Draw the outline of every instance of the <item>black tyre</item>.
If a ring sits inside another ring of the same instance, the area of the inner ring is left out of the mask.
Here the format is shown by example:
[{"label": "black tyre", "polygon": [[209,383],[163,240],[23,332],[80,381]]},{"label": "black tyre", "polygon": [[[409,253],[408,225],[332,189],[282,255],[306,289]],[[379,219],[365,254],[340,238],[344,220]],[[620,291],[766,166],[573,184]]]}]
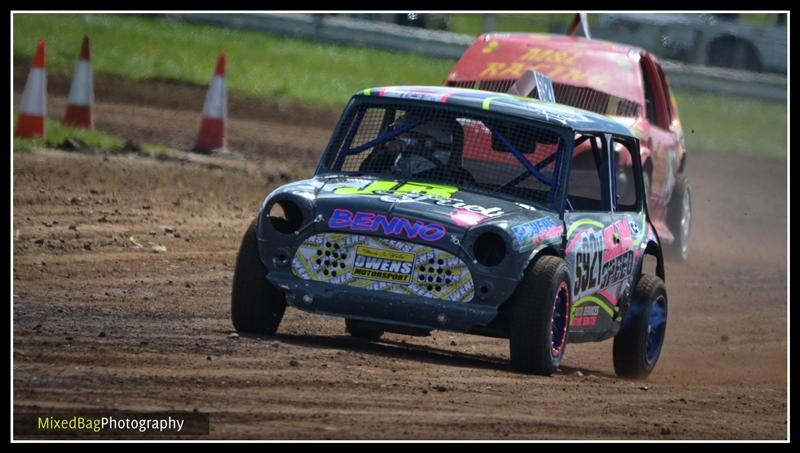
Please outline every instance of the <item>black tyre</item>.
[{"label": "black tyre", "polygon": [[689,254],[689,243],[691,235],[692,210],[691,197],[691,188],[685,176],[680,174],[677,178],[672,197],[668,208],[667,219],[668,226],[674,236],[675,240],[666,248],[669,256],[674,257],[683,261],[687,261]]},{"label": "black tyre", "polygon": [[264,334],[274,334],[284,315],[286,304],[284,293],[266,279],[267,271],[260,259],[256,231],[256,221],[253,221],[245,233],[237,257],[233,280],[231,303],[231,317],[235,330],[242,332]]},{"label": "black tyre", "polygon": [[357,320],[349,319],[345,319],[346,331],[354,337],[369,340],[378,340],[383,335],[384,331]]},{"label": "black tyre", "polygon": [[510,352],[512,365],[519,371],[542,375],[551,375],[558,368],[566,347],[571,297],[568,268],[562,258],[551,256],[543,256],[537,260],[527,272],[510,301]]},{"label": "black tyre", "polygon": [[616,374],[621,377],[640,379],[647,377],[652,371],[656,364],[660,355],[665,335],[668,309],[666,289],[663,281],[658,277],[651,275],[642,275],[636,287],[635,293],[630,307],[625,315],[622,328],[615,338],[613,346],[613,361]]}]

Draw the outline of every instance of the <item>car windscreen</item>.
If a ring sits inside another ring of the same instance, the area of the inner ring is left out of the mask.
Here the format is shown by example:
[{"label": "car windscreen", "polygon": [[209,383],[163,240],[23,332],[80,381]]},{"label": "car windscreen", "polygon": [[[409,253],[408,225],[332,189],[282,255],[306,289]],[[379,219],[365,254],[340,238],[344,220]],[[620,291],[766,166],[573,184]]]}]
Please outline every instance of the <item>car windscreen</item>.
[{"label": "car windscreen", "polygon": [[555,130],[535,122],[515,117],[420,103],[416,104],[366,103],[351,106],[323,162],[328,171],[364,175],[372,175],[406,180],[410,179],[455,185],[463,189],[548,206],[556,202],[560,196],[562,155],[564,151],[563,140]]}]

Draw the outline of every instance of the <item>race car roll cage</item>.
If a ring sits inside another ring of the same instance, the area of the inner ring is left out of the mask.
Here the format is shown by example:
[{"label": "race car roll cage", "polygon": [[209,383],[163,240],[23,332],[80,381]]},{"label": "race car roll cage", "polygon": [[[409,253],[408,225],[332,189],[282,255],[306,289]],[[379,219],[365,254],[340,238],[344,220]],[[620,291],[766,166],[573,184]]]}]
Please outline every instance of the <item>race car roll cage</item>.
[{"label": "race car roll cage", "polygon": [[[433,102],[410,102],[399,98],[390,102],[377,99],[353,99],[346,108],[347,112],[355,110],[356,117],[352,118],[353,114],[343,115],[334,132],[334,138],[326,151],[326,156],[321,161],[316,173],[342,170],[330,170],[341,168],[346,157],[360,153],[392,139],[412,129],[433,119],[429,113],[392,130],[387,130],[398,108],[407,107],[434,107],[456,113],[464,113],[467,109],[448,106]],[[533,119],[522,119],[536,123],[536,127],[555,134],[562,139],[558,149],[538,162],[534,164],[503,134],[490,124],[483,122],[489,130],[527,171],[513,178],[493,191],[496,192],[505,187],[512,187],[531,176],[549,187],[547,203],[556,202],[559,177],[561,176],[562,158],[564,152],[573,150],[588,140],[590,144],[595,167],[605,187],[610,187],[610,192],[603,189],[601,203],[613,211],[617,209],[616,196],[612,196],[617,190],[615,174],[616,162],[613,158],[608,166],[608,176],[600,170],[604,163],[603,156],[608,154],[603,148],[609,148],[612,136],[631,150],[631,154],[638,149],[637,138],[603,132],[577,131],[581,137],[568,140],[564,131],[572,129],[550,125]],[[352,124],[361,124],[367,109],[361,107],[377,105],[387,107],[379,129],[386,131],[377,137],[354,148],[350,148],[358,129]],[[519,122],[519,118],[487,111],[481,112],[482,116]],[[539,171],[555,160],[553,175],[549,179]],[[341,129],[346,126],[351,126],[341,147],[336,138],[341,136]],[[341,150],[332,166],[325,165],[326,160],[330,159],[332,151]],[[636,206],[646,210],[646,205],[641,206],[642,198],[637,190]],[[564,199],[570,210],[574,210],[565,190]],[[603,136],[602,149],[596,141]],[[574,142],[572,148],[565,145],[570,141]],[[557,210],[563,213],[563,205]],[[568,173],[570,168],[563,169]]]}]

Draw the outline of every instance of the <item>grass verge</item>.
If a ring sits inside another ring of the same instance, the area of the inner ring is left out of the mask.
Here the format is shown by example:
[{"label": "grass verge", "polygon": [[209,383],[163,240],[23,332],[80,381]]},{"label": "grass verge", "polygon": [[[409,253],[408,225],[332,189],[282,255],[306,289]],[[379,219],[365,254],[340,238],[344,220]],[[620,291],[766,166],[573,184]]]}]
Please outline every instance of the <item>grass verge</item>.
[{"label": "grass verge", "polygon": [[84,129],[67,127],[55,120],[47,119],[45,126],[46,134],[46,139],[26,139],[14,137],[14,151],[28,151],[39,148],[58,148],[63,149],[72,146],[68,142],[71,140],[78,142],[76,144],[84,148],[103,150],[113,152],[121,151],[125,145],[125,141],[119,138],[97,131],[91,131]]},{"label": "grass verge", "polygon": [[437,59],[364,48],[335,46],[267,35],[255,32],[184,23],[154,16],[133,15],[15,14],[14,19],[14,56],[32,57],[39,37],[47,39],[47,62],[49,70],[71,74],[79,51],[82,35],[88,32],[92,39],[92,63],[95,71],[118,74],[135,79],[160,79],[184,81],[204,85],[210,83],[218,53],[224,49],[227,54],[227,84],[229,89],[249,95],[304,102],[325,107],[342,107],[354,92],[365,87],[409,82],[440,85],[455,61]]},{"label": "grass verge", "polygon": [[683,127],[686,144],[689,150],[698,149],[728,152],[729,151],[750,155],[778,158],[786,158],[788,152],[787,121],[787,104],[767,102],[754,99],[729,97],[699,92],[675,90],[675,94]]},{"label": "grass verge", "polygon": [[[68,127],[56,120],[48,119],[45,124],[46,138],[42,139],[26,139],[14,137],[13,148],[15,152],[24,152],[43,148],[72,150],[76,151],[91,150],[98,150],[115,153],[130,152],[136,152],[143,156],[156,158],[162,160],[168,158],[171,149],[162,145],[140,144],[131,143],[121,138],[97,131]],[[15,124],[17,115],[15,113]]]}]

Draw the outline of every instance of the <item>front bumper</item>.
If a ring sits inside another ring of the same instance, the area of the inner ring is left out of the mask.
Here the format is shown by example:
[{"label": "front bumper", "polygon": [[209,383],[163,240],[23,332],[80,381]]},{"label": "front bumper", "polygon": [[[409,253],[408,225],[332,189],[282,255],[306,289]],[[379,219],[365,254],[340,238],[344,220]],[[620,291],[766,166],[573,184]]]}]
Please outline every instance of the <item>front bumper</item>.
[{"label": "front bumper", "polygon": [[[328,231],[311,226],[302,236],[280,234],[267,230],[259,241],[259,252],[268,272],[268,280],[285,291],[289,305],[308,312],[419,329],[465,332],[489,325],[499,314],[498,308],[511,296],[519,281],[515,270],[523,267],[524,256],[515,254],[502,265],[488,268],[476,263],[469,263],[455,245],[442,242],[438,247],[382,237]],[[380,267],[381,272],[367,276],[355,270],[357,255],[390,262]],[[411,269],[402,266],[413,262]]]},{"label": "front bumper", "polygon": [[486,326],[497,316],[497,308],[492,305],[484,305],[473,303],[457,303],[410,295],[404,295],[299,279],[287,273],[270,273],[267,278],[272,283],[286,291],[286,302],[296,308],[317,314],[343,317],[420,329],[466,332],[477,326]]}]

